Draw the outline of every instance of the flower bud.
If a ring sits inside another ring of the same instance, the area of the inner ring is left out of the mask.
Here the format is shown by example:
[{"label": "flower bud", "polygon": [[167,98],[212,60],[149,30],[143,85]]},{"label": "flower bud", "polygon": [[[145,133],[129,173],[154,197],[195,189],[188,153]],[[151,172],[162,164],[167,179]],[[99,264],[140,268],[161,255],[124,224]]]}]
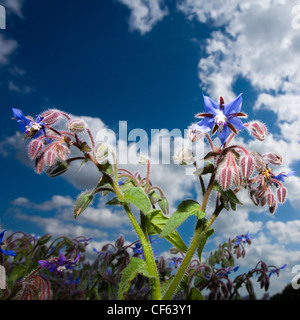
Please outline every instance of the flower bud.
[{"label": "flower bud", "polygon": [[43,172],[45,166],[45,162],[44,155],[40,155],[42,156],[37,157],[35,163],[35,171],[39,174]]},{"label": "flower bud", "polygon": [[46,164],[51,167],[54,163],[56,159],[56,153],[51,149],[46,153],[45,158]]},{"label": "flower bud", "polygon": [[282,163],[282,157],[276,153],[266,153],[268,154],[264,154],[263,156],[265,160],[274,165],[281,165]]},{"label": "flower bud", "polygon": [[124,244],[125,240],[124,242],[124,238],[123,235],[119,235],[121,236],[115,241],[115,246],[118,248],[122,248]]},{"label": "flower bud", "polygon": [[32,140],[29,145],[29,147],[28,149],[30,158],[32,159],[36,158],[41,151],[43,147],[43,143],[39,140]]},{"label": "flower bud", "polygon": [[47,173],[49,177],[55,177],[60,175],[67,171],[69,167],[69,163],[66,161],[57,161],[55,164],[48,168],[49,169],[45,172]]},{"label": "flower bud", "polygon": [[61,115],[61,112],[57,110],[53,109],[46,111],[40,116],[44,117],[43,121],[48,125],[52,125],[53,124],[57,121],[58,121]]},{"label": "flower bud", "polygon": [[250,177],[253,172],[255,166],[255,162],[253,158],[249,155],[244,155],[240,160],[240,165],[243,177],[247,179],[248,178]]},{"label": "flower bud", "polygon": [[104,164],[109,160],[107,159],[111,150],[111,148],[109,144],[107,143],[101,143],[97,144],[94,150],[95,157],[98,163],[100,164]]},{"label": "flower bud", "polygon": [[180,165],[186,165],[194,162],[194,158],[193,154],[191,150],[187,148],[184,148],[177,150],[176,155],[175,153],[174,160]]},{"label": "flower bud", "polygon": [[286,198],[287,193],[287,189],[286,188],[282,186],[283,187],[279,187],[277,190],[277,194],[278,200],[280,204],[283,204]]},{"label": "flower bud", "polygon": [[55,148],[56,154],[60,159],[64,161],[65,159],[66,161],[66,155],[70,153],[70,151],[68,147],[59,142],[58,142],[56,143],[55,144]]},{"label": "flower bud", "polygon": [[267,134],[267,130],[266,126],[262,123],[258,121],[253,121],[249,123],[246,126],[250,134],[259,140],[262,141],[264,140]]},{"label": "flower bud", "polygon": [[158,204],[164,214],[168,215],[169,213],[169,203],[167,198],[162,198],[162,199],[158,201]]},{"label": "flower bud", "polygon": [[274,194],[270,189],[267,193],[267,198],[268,206],[271,207],[274,205],[275,199]]},{"label": "flower bud", "polygon": [[82,132],[87,129],[87,125],[85,121],[81,119],[74,119],[70,121],[67,126],[68,126],[69,130],[76,133]]},{"label": "flower bud", "polygon": [[231,184],[233,175],[232,170],[230,166],[225,166],[219,170],[218,176],[217,176],[219,183],[223,190],[228,190]]},{"label": "flower bud", "polygon": [[272,206],[270,207],[269,208],[270,213],[272,214],[276,211],[277,205],[277,203],[275,199],[274,202]]},{"label": "flower bud", "polygon": [[93,199],[93,196],[90,191],[86,191],[79,195],[78,199],[77,200],[75,203],[73,210],[75,220],[89,205],[90,205]]}]

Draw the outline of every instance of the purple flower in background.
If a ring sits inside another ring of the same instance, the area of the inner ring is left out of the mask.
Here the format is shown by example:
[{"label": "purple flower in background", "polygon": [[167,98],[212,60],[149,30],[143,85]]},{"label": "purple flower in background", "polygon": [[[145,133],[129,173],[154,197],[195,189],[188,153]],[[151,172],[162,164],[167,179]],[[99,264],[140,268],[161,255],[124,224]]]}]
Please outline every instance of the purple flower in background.
[{"label": "purple flower in background", "polygon": [[12,108],[14,119],[16,119],[19,124],[19,126],[20,130],[25,132],[24,139],[28,137],[31,138],[37,138],[41,136],[43,133],[46,138],[46,134],[45,127],[48,123],[44,122],[43,123],[44,117],[40,115],[37,115],[35,119],[34,119],[30,117],[25,117],[22,111],[18,109]]},{"label": "purple flower in background", "polygon": [[247,115],[241,112],[242,98],[242,94],[240,94],[235,100],[227,104],[224,103],[223,97],[220,97],[220,103],[218,103],[207,96],[203,95],[204,101],[205,112],[197,114],[196,117],[203,118],[203,119],[192,127],[192,130],[199,131],[203,133],[209,132],[211,129],[213,134],[217,131],[218,136],[223,146],[232,131],[237,134],[237,130],[242,130],[246,128],[246,127],[242,122],[239,117],[246,117]]},{"label": "purple flower in background", "polygon": [[4,234],[6,230],[5,230],[1,232],[0,235],[0,254],[3,254],[11,256],[16,256],[16,253],[11,250],[6,250],[2,249],[2,245],[4,245],[3,240]]},{"label": "purple flower in background", "polygon": [[74,261],[67,259],[66,258],[60,251],[59,253],[59,257],[53,258],[49,260],[39,260],[38,262],[41,266],[42,268],[46,268],[51,272],[55,272],[59,274],[63,274],[66,269],[72,270],[74,265],[76,264],[79,258],[80,252],[77,256]]}]

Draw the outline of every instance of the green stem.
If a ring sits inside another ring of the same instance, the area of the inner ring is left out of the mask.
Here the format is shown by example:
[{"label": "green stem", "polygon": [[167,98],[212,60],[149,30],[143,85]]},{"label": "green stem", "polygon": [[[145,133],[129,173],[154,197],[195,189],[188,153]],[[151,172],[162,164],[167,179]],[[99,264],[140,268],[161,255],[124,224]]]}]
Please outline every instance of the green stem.
[{"label": "green stem", "polygon": [[153,286],[153,290],[152,297],[153,295],[153,300],[161,300],[161,294],[159,276],[156,265],[156,261],[155,261],[151,245],[149,239],[150,238],[147,238],[145,234],[136,220],[128,204],[124,203],[123,206],[136,232],[141,242],[146,260],[149,273],[154,277],[155,277],[155,281]]},{"label": "green stem", "polygon": [[[198,220],[196,226],[194,234],[191,243],[179,268],[169,287],[165,293],[163,300],[170,300],[175,293],[177,288],[180,283],[191,260],[202,238],[213,223],[217,217],[220,211],[222,210],[223,206],[219,206],[214,212],[208,221],[203,225],[201,220]],[[203,198],[201,209],[204,213],[205,212],[208,200],[212,190],[214,183],[214,175],[212,175],[208,186]]]},{"label": "green stem", "polygon": [[[123,206],[137,234],[141,242],[144,252],[145,257],[150,275],[155,278],[153,289],[153,300],[161,300],[161,294],[159,276],[156,265],[156,263],[152,249],[149,239],[145,234],[138,223],[133,214],[128,204],[123,201]],[[114,157],[115,180],[108,174],[103,170],[102,165],[98,163],[94,157],[90,154],[88,154],[89,159],[93,162],[106,179],[107,181],[112,187],[115,192],[118,198],[122,203],[124,196],[118,184],[117,175],[117,168],[115,159]]]}]

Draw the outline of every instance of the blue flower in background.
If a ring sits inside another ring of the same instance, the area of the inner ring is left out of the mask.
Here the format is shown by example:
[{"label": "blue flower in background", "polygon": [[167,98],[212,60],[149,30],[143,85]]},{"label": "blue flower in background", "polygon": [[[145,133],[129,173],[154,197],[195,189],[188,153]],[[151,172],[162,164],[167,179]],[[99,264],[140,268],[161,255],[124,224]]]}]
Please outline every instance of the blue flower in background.
[{"label": "blue flower in background", "polygon": [[1,232],[0,235],[0,253],[3,254],[11,256],[16,256],[16,253],[11,250],[6,250],[2,249],[2,245],[4,245],[3,240],[4,234],[6,230],[5,230]]},{"label": "blue flower in background", "polygon": [[248,232],[244,235],[236,236],[235,246],[237,246],[241,243],[242,243],[246,244],[245,243],[250,241],[250,240],[254,238],[251,236],[249,236],[249,232]]},{"label": "blue flower in background", "polygon": [[287,177],[294,175],[297,172],[293,171],[291,171],[287,173],[282,172],[284,173],[281,173],[278,175],[277,176],[271,175],[271,178],[276,180],[284,182],[284,178]]},{"label": "blue flower in background", "polygon": [[270,277],[268,278],[270,278],[272,274],[277,273],[275,274],[279,275],[279,271],[285,268],[286,268],[287,264],[284,264],[282,267],[271,270],[271,271],[268,276]]},{"label": "blue flower in background", "polygon": [[218,136],[223,146],[232,131],[237,134],[237,130],[242,130],[246,128],[242,122],[239,117],[246,117],[247,115],[241,112],[242,98],[242,94],[240,94],[235,100],[227,104],[224,103],[223,97],[220,97],[220,103],[218,103],[207,96],[203,95],[204,101],[205,113],[200,113],[195,116],[203,119],[202,120],[193,126],[192,125],[192,130],[199,131],[203,133],[209,132],[211,129],[213,134],[217,131]]},{"label": "blue flower in background", "polygon": [[18,109],[12,108],[14,119],[16,119],[19,124],[19,127],[21,131],[25,132],[24,139],[28,137],[31,138],[37,138],[41,136],[43,133],[46,138],[46,134],[45,127],[48,124],[42,121],[45,118],[38,114],[34,120],[30,117],[25,117],[22,111]]}]

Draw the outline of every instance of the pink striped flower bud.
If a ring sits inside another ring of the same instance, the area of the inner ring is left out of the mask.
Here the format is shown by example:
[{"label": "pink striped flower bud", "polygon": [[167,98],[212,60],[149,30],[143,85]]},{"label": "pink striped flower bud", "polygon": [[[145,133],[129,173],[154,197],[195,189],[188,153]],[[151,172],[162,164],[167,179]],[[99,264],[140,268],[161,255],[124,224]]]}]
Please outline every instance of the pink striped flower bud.
[{"label": "pink striped flower bud", "polygon": [[70,152],[69,148],[61,143],[56,143],[56,149],[55,147],[56,153],[56,154],[61,160],[65,160],[66,159],[66,155],[70,153]]},{"label": "pink striped flower bud", "polygon": [[41,151],[43,147],[43,143],[39,140],[32,140],[29,145],[28,149],[30,158],[33,159],[35,159]]},{"label": "pink striped flower bud", "polygon": [[276,202],[274,194],[271,190],[268,190],[267,195],[267,202],[269,207],[271,207],[275,204],[273,203]]},{"label": "pink striped flower bud", "polygon": [[45,161],[44,154],[42,154],[42,155],[36,158],[35,165],[35,171],[39,174],[43,172],[45,165]]},{"label": "pink striped flower bud", "polygon": [[219,183],[223,190],[228,190],[232,182],[233,176],[233,172],[231,163],[231,159],[232,157],[230,151],[222,162],[218,169],[217,178]]},{"label": "pink striped flower bud", "polygon": [[247,124],[246,125],[246,126],[250,134],[259,140],[262,141],[264,140],[267,134],[267,129],[265,125],[259,121],[253,121]]},{"label": "pink striped flower bud", "polygon": [[276,153],[266,153],[268,154],[264,154],[263,157],[265,160],[266,161],[274,165],[281,165],[282,163],[282,157]]},{"label": "pink striped flower bud", "polygon": [[58,121],[61,115],[61,112],[59,110],[51,109],[52,110],[45,111],[42,115],[42,117],[44,117],[43,121],[48,125],[51,125]]},{"label": "pink striped flower bud", "polygon": [[219,184],[220,184],[223,190],[228,190],[231,184],[233,175],[232,170],[230,167],[224,167],[219,171],[218,178]]},{"label": "pink striped flower bud", "polygon": [[253,203],[257,206],[259,205],[259,199],[256,195],[256,190],[253,188],[252,187],[249,191],[249,196]]},{"label": "pink striped flower bud", "polygon": [[68,126],[69,130],[76,133],[81,132],[82,132],[87,129],[87,125],[85,121],[81,119],[74,119],[70,121],[67,126]]},{"label": "pink striped flower bud", "polygon": [[272,214],[276,211],[277,205],[277,203],[275,199],[274,202],[272,206],[270,207],[269,208],[270,213]]},{"label": "pink striped flower bud", "polygon": [[250,177],[253,172],[255,166],[255,162],[253,158],[249,155],[244,155],[240,160],[240,165],[243,177],[247,179],[248,178]]},{"label": "pink striped flower bud", "polygon": [[282,186],[277,189],[277,194],[278,200],[280,204],[283,204],[286,198],[287,193],[287,189],[284,187]]},{"label": "pink striped flower bud", "polygon": [[47,165],[51,167],[54,163],[56,159],[56,154],[54,150],[52,149],[51,149],[46,153],[45,157],[45,161]]}]

